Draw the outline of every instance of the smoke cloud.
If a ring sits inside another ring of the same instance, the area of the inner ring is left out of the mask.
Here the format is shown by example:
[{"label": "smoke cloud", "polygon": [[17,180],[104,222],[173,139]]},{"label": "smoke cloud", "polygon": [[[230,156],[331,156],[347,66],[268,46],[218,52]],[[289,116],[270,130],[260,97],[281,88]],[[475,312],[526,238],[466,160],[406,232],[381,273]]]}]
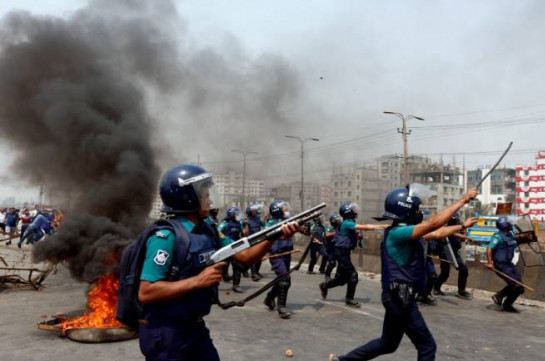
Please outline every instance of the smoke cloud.
[{"label": "smoke cloud", "polygon": [[220,49],[199,48],[188,38],[186,25],[178,15],[174,4],[169,1],[151,2],[143,0],[97,0],[67,18],[37,16],[24,12],[11,12],[0,23],[0,137],[6,140],[15,158],[10,170],[25,184],[44,185],[54,203],[66,207],[65,219],[58,232],[34,247],[35,260],[65,261],[76,279],[92,282],[102,275],[114,271],[116,266],[115,255],[145,227],[152,202],[157,193],[157,184],[161,168],[186,161],[188,150],[216,155],[221,159],[230,149],[244,147],[265,153],[278,151],[275,141],[287,129],[295,129],[301,118],[298,103],[300,85],[296,74],[285,61],[273,55],[250,59],[234,38],[228,38]]}]

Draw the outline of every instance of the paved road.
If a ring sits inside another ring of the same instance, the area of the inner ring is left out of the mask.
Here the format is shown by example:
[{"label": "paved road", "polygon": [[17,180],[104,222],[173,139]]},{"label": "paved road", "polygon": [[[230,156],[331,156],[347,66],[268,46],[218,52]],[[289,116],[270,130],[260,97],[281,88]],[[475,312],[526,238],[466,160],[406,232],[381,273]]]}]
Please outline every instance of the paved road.
[{"label": "paved road", "polygon": [[[285,350],[289,348],[294,352],[293,360],[327,360],[329,353],[343,353],[379,335],[382,327],[383,309],[380,300],[380,285],[376,280],[360,279],[356,295],[362,305],[362,309],[356,310],[345,307],[343,302],[344,288],[331,290],[327,300],[320,300],[318,286],[322,276],[297,272],[293,277],[288,303],[294,314],[292,320],[282,320],[263,306],[261,296],[245,307],[224,311],[215,307],[207,322],[223,361],[286,360]],[[437,307],[422,307],[423,314],[438,344],[437,360],[543,360],[545,353],[545,308],[532,306],[519,306],[521,314],[508,314],[497,311],[486,292],[475,292],[477,297],[470,301],[458,299],[452,294],[440,298]],[[104,344],[80,344],[58,336],[54,333],[36,329],[36,322],[46,315],[68,312],[84,308],[86,286],[71,279],[64,269],[46,279],[43,291],[5,291],[0,293],[0,361],[49,361],[95,360],[99,361],[142,360],[137,340]],[[381,357],[380,360],[416,360],[416,351],[406,336],[396,354]],[[265,282],[255,283],[243,278],[242,286],[248,291]],[[233,299],[233,294],[222,293],[222,301]],[[221,290],[229,290],[228,285],[222,283]],[[266,273],[266,281],[272,278],[272,273]]]}]

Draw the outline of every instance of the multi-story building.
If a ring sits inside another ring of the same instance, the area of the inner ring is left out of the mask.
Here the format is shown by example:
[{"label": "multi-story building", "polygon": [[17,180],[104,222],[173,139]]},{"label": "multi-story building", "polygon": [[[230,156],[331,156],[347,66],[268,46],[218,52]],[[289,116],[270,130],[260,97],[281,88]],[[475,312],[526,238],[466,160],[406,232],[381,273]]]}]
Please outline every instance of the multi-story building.
[{"label": "multi-story building", "polygon": [[163,205],[162,201],[158,192],[157,195],[154,201],[153,202],[149,217],[152,219],[156,219],[160,218],[161,214],[161,209]]},{"label": "multi-story building", "polygon": [[359,167],[346,170],[334,170],[332,176],[330,196],[330,201],[328,209],[330,213],[338,211],[341,204],[347,202],[356,202],[360,207],[360,220],[368,222],[371,218],[382,214],[385,195],[385,190],[382,183],[379,179],[377,169],[373,167]]},{"label": "multi-story building", "polygon": [[456,166],[450,165],[445,166],[442,162],[436,163],[426,161],[415,166],[410,173],[410,183],[420,183],[424,185],[429,189],[435,193],[428,201],[423,204],[423,207],[427,208],[432,214],[441,209],[454,203],[459,200],[464,191],[462,181],[461,172]]},{"label": "multi-story building", "polygon": [[[497,168],[483,182],[479,189],[479,194],[477,198],[482,204],[490,207],[489,213],[495,214],[495,211],[498,203],[515,203],[516,193],[515,185],[516,186],[515,178],[516,170],[509,168]],[[486,166],[475,170],[470,170],[466,172],[466,179],[467,189],[474,188],[486,174],[490,171],[490,167]]]},{"label": "multi-story building", "polygon": [[[241,207],[242,199],[243,178],[241,174],[232,170],[231,170],[224,174],[214,175],[214,182],[216,185],[224,206],[235,205]],[[266,198],[265,185],[263,180],[250,178],[246,177],[244,183],[244,189],[246,204],[260,202],[264,202]]]},{"label": "multi-story building", "polygon": [[[396,155],[385,155],[377,158],[378,175],[382,183],[384,188],[390,190],[403,185],[403,157]],[[429,158],[421,156],[410,156],[408,162],[408,170],[409,174],[416,170],[423,164],[431,164],[431,160]]]},{"label": "multi-story building", "polygon": [[289,184],[290,190],[290,197],[289,197],[291,206],[295,214],[315,206],[320,203],[321,187],[320,185],[312,183],[304,183],[304,200],[303,209],[301,209],[301,182],[293,182]]},{"label": "multi-story building", "polygon": [[533,219],[545,221],[545,150],[541,150],[537,153],[535,166],[516,166],[516,191],[517,215],[529,215]]}]

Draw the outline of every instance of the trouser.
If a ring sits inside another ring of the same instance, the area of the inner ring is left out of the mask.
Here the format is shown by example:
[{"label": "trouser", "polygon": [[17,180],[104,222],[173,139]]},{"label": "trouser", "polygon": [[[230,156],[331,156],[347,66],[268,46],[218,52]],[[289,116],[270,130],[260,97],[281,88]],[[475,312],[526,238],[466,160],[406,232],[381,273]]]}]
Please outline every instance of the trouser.
[{"label": "trouser", "polygon": [[[503,302],[504,307],[511,307],[518,297],[520,295],[524,293],[524,288],[515,282],[502,275],[498,274],[498,276],[504,280],[508,284],[502,290],[497,293],[502,298],[506,298]],[[520,273],[517,270],[515,265],[511,263],[494,263],[494,267],[498,270],[506,274],[510,277],[520,282],[522,281]]]},{"label": "trouser", "polygon": [[19,243],[22,243],[23,237],[25,233],[25,232],[29,226],[29,224],[25,224],[21,226],[20,239]]},{"label": "trouser", "polygon": [[333,270],[337,265],[337,263],[335,257],[335,248],[330,246],[328,247],[324,247],[325,251],[327,255],[327,263],[325,271],[325,277],[330,278],[331,278],[331,274]]},{"label": "trouser", "polygon": [[392,353],[396,351],[404,334],[406,334],[417,349],[418,355],[417,360],[422,361],[435,360],[436,344],[421,314],[415,301],[406,307],[388,292],[382,292],[382,300],[385,310],[385,315],[383,325],[383,331],[381,337],[371,341],[366,344],[355,349],[343,356],[338,357],[343,361],[370,360],[380,355]]},{"label": "trouser", "polygon": [[325,287],[328,289],[347,284],[346,300],[352,300],[354,297],[356,288],[358,281],[358,275],[356,270],[354,266],[351,261],[350,254],[351,254],[350,250],[341,248],[335,248],[335,258],[337,262],[338,269],[334,279],[329,280],[324,283]]},{"label": "trouser", "polygon": [[[287,300],[288,291],[291,285],[291,280],[288,276],[287,279],[283,281],[276,283],[272,288],[267,295],[268,298],[274,298],[278,297],[278,307],[285,307]],[[283,256],[269,259],[270,264],[272,269],[277,276],[281,276],[288,273],[291,260],[291,255],[287,255]]]},{"label": "trouser", "polygon": [[240,285],[240,282],[242,274],[245,270],[245,266],[238,262],[233,260],[232,262],[233,270],[233,275],[232,279],[233,283],[233,286],[237,286]]},{"label": "trouser", "polygon": [[321,274],[325,273],[328,264],[329,258],[329,257],[323,246],[322,247],[322,260],[319,269],[319,271]]},{"label": "trouser", "polygon": [[262,263],[263,262],[259,261],[251,266],[251,274],[252,276],[257,275],[261,274],[259,273]]},{"label": "trouser", "polygon": [[139,339],[141,352],[145,356],[147,361],[171,361],[175,360],[184,361],[219,361],[220,359],[217,351],[210,337],[209,331],[202,319],[191,321],[176,322],[172,321],[155,321],[150,318],[148,326],[141,326],[139,330]]},{"label": "trouser", "polygon": [[[455,251],[454,254],[459,267],[458,268],[458,291],[465,291],[467,283],[468,275],[468,268],[459,254],[459,251]],[[441,261],[440,266],[441,271],[439,275],[435,284],[435,289],[440,290],[441,287],[446,281],[449,278],[451,265],[450,263]],[[445,251],[443,252],[442,257],[444,260],[450,258]]]},{"label": "trouser", "polygon": [[430,295],[433,288],[437,280],[438,276],[435,269],[435,266],[432,259],[428,257],[426,257],[426,265],[425,263],[426,268],[427,282],[426,291],[426,295]]},{"label": "trouser", "polygon": [[308,269],[309,272],[312,272],[318,260],[318,258],[321,254],[323,257],[323,250],[322,252],[323,245],[312,242],[310,246],[310,250],[309,255],[310,253],[310,259]]},{"label": "trouser", "polygon": [[24,236],[20,239],[19,244],[21,244],[26,240],[28,244],[33,244],[37,242],[42,238],[44,234],[42,230],[39,228],[31,226],[29,226],[26,230]]}]

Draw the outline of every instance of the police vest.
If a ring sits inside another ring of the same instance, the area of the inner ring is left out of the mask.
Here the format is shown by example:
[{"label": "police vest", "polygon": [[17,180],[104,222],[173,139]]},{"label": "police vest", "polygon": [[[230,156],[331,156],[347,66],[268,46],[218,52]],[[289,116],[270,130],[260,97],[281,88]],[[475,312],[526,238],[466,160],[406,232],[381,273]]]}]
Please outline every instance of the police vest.
[{"label": "police vest", "polygon": [[356,222],[353,220],[343,220],[343,221],[335,237],[335,247],[344,249],[348,249],[350,250],[355,248],[357,243],[357,239],[355,230],[351,230],[346,234],[341,231],[342,225],[346,222]]},{"label": "police vest", "polygon": [[248,219],[249,234],[253,234],[259,232],[261,229],[261,221],[259,217],[252,217]]},{"label": "police vest", "polygon": [[242,232],[242,227],[240,223],[240,222],[233,220],[229,220],[225,223],[227,224],[227,229],[226,227],[225,233],[228,237],[234,241],[238,240],[241,238]]},{"label": "police vest", "polygon": [[425,269],[425,261],[424,248],[422,244],[423,239],[417,240],[408,240],[412,244],[411,257],[408,263],[402,266],[397,264],[388,253],[385,244],[392,226],[384,231],[384,238],[381,244],[381,259],[382,281],[382,287],[383,291],[388,292],[390,291],[390,284],[393,282],[405,283],[413,287],[414,291],[421,294],[425,294],[427,279]]},{"label": "police vest", "polygon": [[[293,250],[293,247],[294,243],[292,238],[290,238],[286,240],[278,240],[274,241],[272,246],[269,251],[269,253],[274,254],[286,252]],[[267,226],[270,227],[282,221],[281,219],[272,219],[267,222]]]},{"label": "police vest", "polygon": [[[210,313],[210,309],[217,296],[218,286],[214,286],[208,288],[196,290],[172,300],[144,305],[146,315],[151,315],[160,319],[171,320],[193,320],[206,315]],[[198,232],[200,233],[189,233],[190,237],[190,246],[186,259],[182,260],[181,252],[176,252],[171,269],[179,270],[169,277],[169,281],[176,281],[190,278],[196,276],[206,267],[206,263],[212,253],[214,253],[219,247],[219,238],[217,233],[207,224],[203,223]]]},{"label": "police vest", "polygon": [[312,232],[315,238],[321,242],[323,243],[325,236],[325,229],[324,225],[320,224],[316,224],[312,229]]},{"label": "police vest", "polygon": [[512,232],[509,232],[506,234],[502,232],[496,232],[501,238],[502,242],[500,242],[496,248],[492,250],[493,256],[493,261],[497,263],[512,263],[513,258],[515,250],[517,246],[517,243]]}]

